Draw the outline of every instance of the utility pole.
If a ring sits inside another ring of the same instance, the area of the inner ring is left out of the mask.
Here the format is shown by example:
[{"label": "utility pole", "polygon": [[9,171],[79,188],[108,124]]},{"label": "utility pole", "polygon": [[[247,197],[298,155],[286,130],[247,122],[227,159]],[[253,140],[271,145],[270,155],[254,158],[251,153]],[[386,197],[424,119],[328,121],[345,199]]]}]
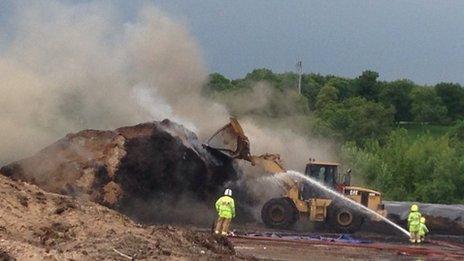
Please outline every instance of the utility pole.
[{"label": "utility pole", "polygon": [[298,77],[298,92],[301,96],[301,84],[303,69],[302,62],[299,58],[298,61],[296,65],[297,69]]}]

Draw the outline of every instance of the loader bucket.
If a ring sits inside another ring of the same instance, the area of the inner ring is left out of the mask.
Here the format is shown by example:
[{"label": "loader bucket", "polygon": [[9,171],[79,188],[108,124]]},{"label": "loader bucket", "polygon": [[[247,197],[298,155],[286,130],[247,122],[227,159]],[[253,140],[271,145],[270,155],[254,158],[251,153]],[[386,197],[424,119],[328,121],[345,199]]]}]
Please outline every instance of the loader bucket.
[{"label": "loader bucket", "polygon": [[286,172],[285,168],[282,165],[282,163],[279,155],[277,154],[262,154],[264,155],[256,156],[251,156],[251,163],[254,165],[260,166],[266,171],[270,173],[282,173]]},{"label": "loader bucket", "polygon": [[250,145],[249,140],[245,135],[243,130],[239,123],[235,118],[231,118],[229,123],[224,126],[214,133],[210,139],[203,146],[216,155],[220,154],[231,159],[242,159],[250,162],[254,166],[259,166],[269,173],[280,173],[285,172],[282,162],[278,154],[271,154],[267,153],[259,156],[250,155]]},{"label": "loader bucket", "polygon": [[231,118],[229,123],[224,126],[214,133],[204,146],[208,149],[222,154],[233,159],[241,159],[250,160],[250,147],[248,138],[245,135],[242,128],[238,122],[235,118]]}]

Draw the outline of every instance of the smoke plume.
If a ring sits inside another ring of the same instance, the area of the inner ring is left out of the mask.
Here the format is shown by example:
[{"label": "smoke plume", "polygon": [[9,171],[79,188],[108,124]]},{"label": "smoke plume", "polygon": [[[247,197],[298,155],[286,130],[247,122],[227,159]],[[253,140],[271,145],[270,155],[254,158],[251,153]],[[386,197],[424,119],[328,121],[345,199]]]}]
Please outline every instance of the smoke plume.
[{"label": "smoke plume", "polygon": [[[265,127],[258,125],[251,119],[247,118],[247,119],[242,120],[242,124],[250,141],[252,149],[252,153],[258,155],[268,152],[276,153],[280,154],[281,158],[284,162],[285,168],[293,170],[304,171],[304,170],[309,158],[315,158],[319,160],[334,160],[333,155],[335,144],[323,139],[304,137],[300,134],[292,130],[292,119],[279,119],[280,123],[273,128],[269,127]],[[287,122],[288,124],[286,128],[279,125]]]},{"label": "smoke plume", "polygon": [[211,132],[222,124],[228,115],[224,108],[200,96],[200,89],[207,75],[197,44],[182,24],[177,24],[151,4],[146,3],[136,8],[134,19],[124,19],[124,14],[109,2],[93,2],[74,4],[46,0],[42,1],[12,1],[14,13],[1,15],[9,18],[9,22],[0,26],[0,103],[2,107],[0,114],[2,127],[0,133],[0,162],[5,163],[28,155],[68,133],[87,128],[108,129],[141,122],[171,118],[202,134]]},{"label": "smoke plume", "polygon": [[168,118],[184,125],[199,135],[200,140],[204,140],[227,121],[230,110],[234,115],[239,114],[243,127],[251,142],[252,152],[258,154],[268,152],[281,154],[288,168],[301,170],[309,156],[319,158],[330,159],[332,147],[325,141],[309,140],[294,131],[299,123],[295,118],[282,116],[273,121],[265,115],[247,116],[257,111],[292,114],[298,99],[294,91],[277,95],[268,84],[262,82],[245,92],[233,92],[224,96],[220,104],[202,96],[201,91],[207,77],[207,71],[197,44],[184,25],[173,21],[150,3],[138,4],[131,19],[110,2],[95,1],[76,4],[47,0],[43,1],[12,1],[14,13],[8,14],[9,22],[0,26],[0,75],[1,106],[0,115],[2,127],[0,134],[0,164],[27,156],[68,133],[88,128],[99,129],[113,129],[121,126]]},{"label": "smoke plume", "polygon": [[[153,5],[146,2],[135,4],[134,14],[130,16],[110,1],[96,1],[73,3],[49,0],[37,1],[7,1],[12,7],[12,13],[0,13],[8,22],[0,24],[0,144],[0,165],[29,156],[68,133],[88,129],[113,129],[123,126],[168,118],[183,125],[198,134],[200,140],[204,140],[227,122],[230,114],[238,115],[244,129],[250,140],[252,153],[256,155],[268,152],[281,154],[287,168],[302,170],[309,156],[319,158],[330,159],[332,147],[327,142],[304,138],[295,130],[301,123],[298,118],[284,115],[294,115],[295,104],[301,96],[293,92],[278,94],[267,84],[262,82],[245,92],[233,92],[225,95],[219,104],[201,95],[208,73],[197,44],[184,25],[172,20]],[[244,175],[244,179],[236,181],[240,186],[245,187],[251,194],[262,195],[269,193],[269,186],[261,182],[258,176]],[[154,201],[152,205],[160,206],[167,213],[161,212],[158,218],[169,217],[175,214],[182,223],[181,216],[190,217],[182,208],[164,208],[162,202]],[[191,200],[182,200],[177,205],[189,205],[190,209],[210,209],[210,206],[199,205],[193,208]],[[269,111],[282,115],[276,118],[265,114]],[[272,194],[279,193],[278,189],[273,189]]]},{"label": "smoke plume", "polygon": [[252,154],[257,155],[268,153],[276,153],[280,154],[286,168],[296,170],[303,171],[308,161],[309,157],[321,160],[333,161],[335,148],[336,144],[321,137],[314,137],[310,132],[312,118],[307,116],[307,101],[298,94],[293,86],[286,86],[284,91],[277,90],[272,84],[264,81],[260,81],[251,84],[251,88],[245,88],[213,94],[213,98],[226,106],[231,114],[238,116],[241,124],[250,141],[251,149]]}]

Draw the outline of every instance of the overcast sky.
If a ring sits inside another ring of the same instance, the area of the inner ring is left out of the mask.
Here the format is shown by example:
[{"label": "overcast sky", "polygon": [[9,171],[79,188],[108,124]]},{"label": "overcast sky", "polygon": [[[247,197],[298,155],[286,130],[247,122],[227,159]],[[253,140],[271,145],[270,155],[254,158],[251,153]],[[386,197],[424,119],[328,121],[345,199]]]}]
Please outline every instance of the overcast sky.
[{"label": "overcast sky", "polygon": [[[185,24],[200,45],[210,71],[219,72],[232,78],[242,77],[253,69],[265,67],[277,72],[294,71],[298,56],[302,60],[305,72],[314,72],[351,77],[358,76],[365,68],[378,71],[384,80],[407,78],[419,83],[434,84],[441,81],[459,82],[464,85],[464,0],[282,0],[147,0],[154,1],[159,8],[181,23]],[[134,14],[134,6],[144,2],[140,0],[117,0],[120,11],[126,14],[128,19]],[[0,0],[0,21],[4,30],[8,12],[8,0]],[[62,0],[68,2],[75,2],[75,0]],[[80,0],[76,2],[86,2],[89,0]]]},{"label": "overcast sky", "polygon": [[258,0],[252,1],[232,0],[228,1],[214,0],[189,1],[155,0],[159,8],[169,13],[176,19],[185,23],[199,42],[210,70],[219,72],[233,78],[241,77],[254,68],[265,67],[280,72],[294,70],[298,56],[303,62],[305,71],[353,77],[359,75],[364,69],[372,69],[379,72],[382,79],[389,80],[401,78],[408,78],[416,82],[432,84],[442,81],[464,82],[464,1],[436,0],[340,0],[336,1],[326,0],[311,1],[307,0]]}]

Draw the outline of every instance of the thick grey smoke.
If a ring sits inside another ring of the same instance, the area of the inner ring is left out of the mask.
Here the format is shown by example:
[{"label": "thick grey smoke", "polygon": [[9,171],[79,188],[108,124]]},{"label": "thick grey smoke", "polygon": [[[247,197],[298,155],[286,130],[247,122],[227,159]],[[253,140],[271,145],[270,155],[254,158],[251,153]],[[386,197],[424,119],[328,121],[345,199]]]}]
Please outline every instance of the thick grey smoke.
[{"label": "thick grey smoke", "polygon": [[[292,126],[294,119],[290,118],[286,119],[284,118],[279,120],[280,124],[275,123],[274,129],[272,126],[267,126],[257,125],[253,119],[243,119],[242,124],[248,137],[249,137],[252,149],[252,153],[258,155],[268,152],[276,153],[280,154],[282,160],[287,169],[303,171],[310,157],[320,160],[334,160],[334,154],[335,144],[324,139],[321,139],[305,137],[293,130]],[[287,123],[286,127],[280,125]]]},{"label": "thick grey smoke", "polygon": [[230,110],[232,114],[239,116],[241,124],[250,141],[252,154],[257,155],[268,153],[276,153],[280,154],[286,168],[296,170],[303,171],[309,158],[332,161],[334,160],[335,143],[320,137],[313,137],[310,132],[310,119],[304,111],[307,107],[307,101],[301,100],[301,97],[292,86],[286,86],[286,91],[279,91],[269,83],[263,81],[254,83],[250,88],[245,88],[214,94],[213,98],[219,101],[223,104]]},{"label": "thick grey smoke", "polygon": [[[298,118],[280,118],[273,122],[265,117],[259,118],[245,116],[257,110],[265,111],[276,104],[282,110],[288,112],[294,108],[288,98],[295,99],[295,92],[277,96],[266,83],[259,83],[247,93],[236,92],[225,96],[224,106],[202,96],[202,88],[207,77],[207,71],[196,42],[183,25],[175,22],[149,3],[137,7],[135,15],[129,19],[109,1],[96,1],[74,4],[49,0],[36,1],[12,1],[14,13],[1,15],[9,17],[9,22],[0,26],[0,61],[0,165],[28,156],[67,134],[89,128],[96,129],[113,129],[118,127],[167,118],[184,125],[199,135],[202,141],[228,121],[229,110],[242,113],[241,122],[251,142],[252,153],[258,155],[262,153],[280,153],[288,169],[303,169],[308,157],[330,159],[332,147],[323,142],[306,138],[294,131]],[[248,174],[255,182],[246,183],[251,179],[239,180],[252,193],[260,196],[269,193],[269,186],[261,182],[258,176]],[[169,214],[183,215],[181,204],[192,206],[191,201],[179,201],[178,208],[165,209]]]},{"label": "thick grey smoke", "polygon": [[26,156],[68,133],[87,128],[107,129],[140,122],[170,118],[200,132],[210,133],[228,117],[225,108],[200,97],[200,89],[207,75],[198,46],[183,26],[174,22],[149,3],[140,6],[135,17],[128,22],[111,2],[94,2],[74,4],[46,0],[42,1],[13,1],[15,13],[2,15],[11,17],[7,28],[0,26],[0,32],[10,32],[0,35],[0,91],[0,118],[2,127],[0,133],[0,163]]},{"label": "thick grey smoke", "polygon": [[[0,96],[0,118],[2,126],[0,133],[0,163],[25,157],[68,133],[87,128],[102,129],[112,129],[125,125],[167,118],[180,123],[198,133],[202,141],[227,121],[229,114],[225,107],[201,96],[201,89],[208,74],[197,45],[184,26],[172,20],[149,3],[139,6],[134,17],[129,20],[110,2],[93,2],[74,4],[46,0],[42,1],[13,1],[15,13],[9,15],[8,28],[0,28],[0,32],[11,32],[7,35],[0,35]],[[308,156],[329,158],[331,148],[318,141],[309,141],[293,131],[293,119],[280,118],[279,125],[260,122],[250,118],[243,118],[243,126],[250,139],[253,153],[258,154],[268,152],[281,154],[289,168],[302,169]],[[265,83],[259,83],[247,93],[235,93],[226,97],[226,106],[234,111],[241,109],[243,114],[268,106],[270,100],[276,97]],[[287,110],[287,96],[278,96],[281,109]]]}]

